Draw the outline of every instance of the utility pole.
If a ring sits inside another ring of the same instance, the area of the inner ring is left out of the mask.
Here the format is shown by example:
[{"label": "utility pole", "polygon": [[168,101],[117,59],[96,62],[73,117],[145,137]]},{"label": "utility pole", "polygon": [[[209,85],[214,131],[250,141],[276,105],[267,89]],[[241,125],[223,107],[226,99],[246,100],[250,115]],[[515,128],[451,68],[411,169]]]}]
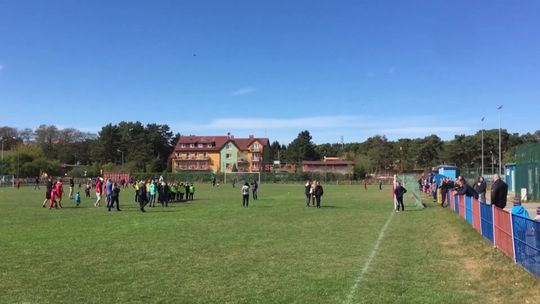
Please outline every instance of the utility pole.
[{"label": "utility pole", "polygon": [[502,175],[502,161],[501,136],[501,113],[500,115],[501,110],[503,107],[503,105],[501,105],[496,109],[498,110],[499,126],[499,175]]}]

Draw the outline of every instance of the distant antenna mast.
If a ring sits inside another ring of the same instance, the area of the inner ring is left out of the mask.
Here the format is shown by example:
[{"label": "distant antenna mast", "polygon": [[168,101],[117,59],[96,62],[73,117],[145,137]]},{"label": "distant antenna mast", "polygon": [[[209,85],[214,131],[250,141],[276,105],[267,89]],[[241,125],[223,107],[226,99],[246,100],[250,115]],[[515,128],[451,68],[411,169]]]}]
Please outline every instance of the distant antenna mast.
[{"label": "distant antenna mast", "polygon": [[344,138],[345,137],[341,136],[341,141],[342,149],[344,149]]}]

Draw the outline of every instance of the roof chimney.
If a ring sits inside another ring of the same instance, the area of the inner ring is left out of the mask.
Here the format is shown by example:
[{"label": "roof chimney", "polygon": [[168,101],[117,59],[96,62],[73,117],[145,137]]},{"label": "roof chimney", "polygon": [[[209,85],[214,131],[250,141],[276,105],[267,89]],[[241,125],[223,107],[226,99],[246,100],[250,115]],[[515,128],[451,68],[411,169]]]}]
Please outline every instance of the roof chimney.
[{"label": "roof chimney", "polygon": [[249,139],[253,139],[254,137],[254,135],[249,135]]}]

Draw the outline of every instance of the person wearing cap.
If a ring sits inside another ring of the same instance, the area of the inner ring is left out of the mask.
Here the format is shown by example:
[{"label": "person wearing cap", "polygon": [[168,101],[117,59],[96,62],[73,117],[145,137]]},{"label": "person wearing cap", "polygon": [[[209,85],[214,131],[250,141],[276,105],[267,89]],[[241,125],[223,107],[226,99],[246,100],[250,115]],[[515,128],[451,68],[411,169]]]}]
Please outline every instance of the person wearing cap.
[{"label": "person wearing cap", "polygon": [[513,205],[514,205],[512,209],[511,210],[511,214],[520,216],[521,217],[525,218],[530,219],[530,216],[527,210],[522,206],[521,199],[519,198],[514,198]]},{"label": "person wearing cap", "polygon": [[491,190],[491,204],[492,204],[501,209],[504,209],[506,205],[507,199],[508,187],[506,183],[500,179],[500,178],[499,174],[494,174],[493,177],[494,182],[493,183]]},{"label": "person wearing cap", "polygon": [[526,255],[526,246],[524,242],[528,238],[526,237],[527,227],[527,219],[530,219],[529,213],[527,211],[521,204],[521,198],[514,198],[513,205],[514,205],[511,210],[511,214],[518,216],[513,218],[513,232],[516,240],[522,240],[517,242],[515,248],[515,252],[516,258],[521,259]]}]

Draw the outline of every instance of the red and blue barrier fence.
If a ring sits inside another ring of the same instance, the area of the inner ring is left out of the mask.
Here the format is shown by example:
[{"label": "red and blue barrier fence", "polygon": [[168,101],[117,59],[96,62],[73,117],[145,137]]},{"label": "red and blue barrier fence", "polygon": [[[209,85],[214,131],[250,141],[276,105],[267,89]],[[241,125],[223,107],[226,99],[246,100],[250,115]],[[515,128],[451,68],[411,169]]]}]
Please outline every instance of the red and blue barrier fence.
[{"label": "red and blue barrier fence", "polygon": [[464,219],[479,233],[487,240],[494,244],[501,251],[532,274],[540,278],[540,222],[512,214],[507,211],[485,203],[481,203],[476,199],[466,196],[453,195],[449,192],[447,196],[447,200],[449,207]]}]

